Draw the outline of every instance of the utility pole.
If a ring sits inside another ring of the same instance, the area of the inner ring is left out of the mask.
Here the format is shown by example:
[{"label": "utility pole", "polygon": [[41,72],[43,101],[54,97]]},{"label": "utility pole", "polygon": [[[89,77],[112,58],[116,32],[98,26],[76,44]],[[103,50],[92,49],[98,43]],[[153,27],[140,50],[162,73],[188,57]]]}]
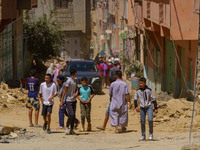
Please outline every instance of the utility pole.
[{"label": "utility pole", "polygon": [[196,95],[197,95],[196,92],[198,90],[198,86],[196,85],[199,85],[199,78],[198,71],[200,68],[199,59],[200,61],[200,1],[198,1],[198,4],[199,8],[197,12],[196,12],[199,16],[199,24],[198,39],[197,53],[196,64],[195,76],[194,81],[194,93],[193,104],[193,108],[192,115],[191,124],[189,138],[189,142],[191,145],[191,137],[193,124],[194,114],[195,105]]}]

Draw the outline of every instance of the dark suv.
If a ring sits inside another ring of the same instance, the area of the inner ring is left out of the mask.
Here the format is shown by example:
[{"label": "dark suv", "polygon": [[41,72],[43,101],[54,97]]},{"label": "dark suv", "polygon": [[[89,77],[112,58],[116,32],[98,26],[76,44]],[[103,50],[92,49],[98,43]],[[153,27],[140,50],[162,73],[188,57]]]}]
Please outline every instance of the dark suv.
[{"label": "dark suv", "polygon": [[102,93],[102,78],[99,73],[95,62],[90,60],[73,60],[71,61],[70,61],[66,70],[62,70],[63,74],[66,78],[66,81],[69,78],[70,74],[70,72],[69,72],[71,68],[76,69],[77,73],[77,74],[76,78],[78,83],[78,87],[81,86],[81,78],[83,77],[87,77],[88,81],[88,84],[92,86],[94,90],[95,94],[99,94]]}]

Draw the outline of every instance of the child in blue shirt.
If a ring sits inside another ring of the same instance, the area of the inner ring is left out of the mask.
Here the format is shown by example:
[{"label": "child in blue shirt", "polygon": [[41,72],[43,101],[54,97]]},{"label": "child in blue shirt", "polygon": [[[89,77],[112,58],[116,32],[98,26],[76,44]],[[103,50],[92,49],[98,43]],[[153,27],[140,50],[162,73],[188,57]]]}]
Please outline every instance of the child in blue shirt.
[{"label": "child in blue shirt", "polygon": [[91,86],[87,84],[87,78],[85,77],[84,76],[81,80],[81,82],[82,86],[78,88],[78,94],[79,96],[77,97],[80,101],[81,116],[82,130],[83,131],[85,131],[85,118],[87,119],[88,125],[87,131],[91,131],[91,120],[90,116],[91,108],[91,101],[94,96],[94,94],[93,90]]}]

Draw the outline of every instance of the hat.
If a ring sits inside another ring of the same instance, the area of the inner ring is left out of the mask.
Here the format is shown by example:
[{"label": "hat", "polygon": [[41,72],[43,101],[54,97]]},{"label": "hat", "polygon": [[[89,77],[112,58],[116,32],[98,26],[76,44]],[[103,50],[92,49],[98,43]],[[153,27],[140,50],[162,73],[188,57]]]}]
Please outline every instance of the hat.
[{"label": "hat", "polygon": [[62,80],[63,82],[65,78],[63,75],[58,75],[57,78],[58,79]]},{"label": "hat", "polygon": [[108,62],[112,62],[111,58],[110,60],[109,58]]}]

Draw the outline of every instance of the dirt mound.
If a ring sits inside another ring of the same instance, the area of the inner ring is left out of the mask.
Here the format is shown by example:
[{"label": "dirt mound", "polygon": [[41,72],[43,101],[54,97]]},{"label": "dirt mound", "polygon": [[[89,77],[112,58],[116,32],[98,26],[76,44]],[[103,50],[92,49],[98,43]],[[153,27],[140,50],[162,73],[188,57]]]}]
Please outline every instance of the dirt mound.
[{"label": "dirt mound", "polygon": [[15,105],[15,107],[18,106],[25,106],[25,104],[28,98],[28,91],[24,89],[21,90],[20,88],[10,89],[7,84],[3,83],[1,83],[0,88],[1,89],[0,92],[0,110],[5,109],[11,108],[11,105]]},{"label": "dirt mound", "polygon": [[[185,99],[172,99],[167,102],[159,101],[158,102],[158,107],[159,112],[155,116],[154,122],[156,122],[156,124],[165,124],[169,126],[174,127],[173,129],[179,130],[180,131],[184,129],[189,128],[191,123],[192,112],[193,106],[193,102],[189,101],[188,101]],[[200,124],[200,110],[198,109],[200,106],[199,102],[196,102],[194,113],[194,122],[193,124],[195,128],[193,129],[195,129],[199,128]],[[170,129],[172,130],[172,128]]]},{"label": "dirt mound", "polygon": [[168,101],[174,98],[173,97],[173,96],[169,94],[166,92],[160,92],[159,94],[155,93],[156,95],[157,100],[160,101]]},{"label": "dirt mound", "polygon": [[188,146],[184,146],[181,150],[200,150],[200,146],[196,145],[186,145]]}]

